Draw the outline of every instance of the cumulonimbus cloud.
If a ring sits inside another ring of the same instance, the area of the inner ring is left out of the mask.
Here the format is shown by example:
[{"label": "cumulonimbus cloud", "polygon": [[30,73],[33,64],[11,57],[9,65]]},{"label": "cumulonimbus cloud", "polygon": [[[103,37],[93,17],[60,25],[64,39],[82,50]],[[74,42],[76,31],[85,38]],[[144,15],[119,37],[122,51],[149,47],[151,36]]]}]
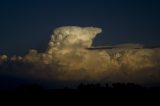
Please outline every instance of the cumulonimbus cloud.
[{"label": "cumulonimbus cloud", "polygon": [[[139,49],[135,49],[132,44],[132,47],[129,46],[125,47],[121,45],[117,46],[116,48],[103,50],[88,50],[87,48],[91,47],[93,40],[96,36],[98,34],[102,32],[102,28],[90,27],[65,26],[55,29],[51,37],[48,48],[45,53],[39,53],[35,50],[30,50],[30,52],[24,56],[20,58],[17,57],[19,62],[30,64],[30,67],[22,70],[28,70],[19,72],[15,71],[15,73],[20,73],[30,77],[41,78],[53,80],[72,81],[78,80],[78,81],[82,80],[93,81],[107,81],[130,82],[143,83],[160,82],[160,48],[156,48],[152,49],[143,48],[142,46],[137,44],[135,48],[139,47]],[[7,58],[3,56],[3,62]],[[18,65],[14,68],[17,70]],[[25,67],[21,67],[20,70]]]}]

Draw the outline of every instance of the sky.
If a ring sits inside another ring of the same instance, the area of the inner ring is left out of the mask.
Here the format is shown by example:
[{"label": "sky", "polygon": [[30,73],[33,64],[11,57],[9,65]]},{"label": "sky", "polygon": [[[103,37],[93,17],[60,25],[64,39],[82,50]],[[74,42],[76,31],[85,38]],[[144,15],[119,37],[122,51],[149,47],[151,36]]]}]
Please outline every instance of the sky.
[{"label": "sky", "polygon": [[29,49],[33,48],[42,51],[46,50],[49,41],[54,29],[61,26],[93,26],[102,28],[103,32],[94,40],[94,45],[114,44],[129,43],[138,43],[156,45],[160,45],[160,1],[158,0],[1,0],[0,3],[0,54],[4,54],[13,55],[15,54],[20,55],[27,53]]}]

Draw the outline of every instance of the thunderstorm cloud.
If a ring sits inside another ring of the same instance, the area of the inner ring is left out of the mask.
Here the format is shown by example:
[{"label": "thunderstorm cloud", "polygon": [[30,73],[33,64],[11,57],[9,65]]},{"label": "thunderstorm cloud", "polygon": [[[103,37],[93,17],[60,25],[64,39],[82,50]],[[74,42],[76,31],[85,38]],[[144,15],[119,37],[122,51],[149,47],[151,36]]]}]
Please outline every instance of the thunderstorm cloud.
[{"label": "thunderstorm cloud", "polygon": [[[95,49],[93,50],[87,49],[92,47],[93,40],[96,36],[102,32],[102,28],[90,27],[66,26],[55,29],[53,33],[49,42],[47,50],[43,53],[39,53],[35,50],[30,50],[29,53],[22,57],[18,56],[15,56],[9,59],[6,55],[0,56],[0,60],[1,68],[2,69],[1,73],[6,74],[13,74],[16,76],[22,76],[27,78],[40,79],[54,80],[63,81],[98,81],[121,82],[131,82],[143,84],[156,83],[160,83],[160,48],[144,48],[142,45],[136,44],[118,45],[111,49]],[[12,71],[7,72],[8,66],[4,65],[7,61],[11,61],[15,63],[12,67]]]}]

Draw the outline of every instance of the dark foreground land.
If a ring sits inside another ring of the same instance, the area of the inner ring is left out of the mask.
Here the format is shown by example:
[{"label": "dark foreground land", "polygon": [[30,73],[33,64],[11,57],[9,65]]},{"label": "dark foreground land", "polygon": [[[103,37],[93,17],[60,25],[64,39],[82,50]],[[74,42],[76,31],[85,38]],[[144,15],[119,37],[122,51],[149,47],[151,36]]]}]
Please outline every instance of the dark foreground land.
[{"label": "dark foreground land", "polygon": [[127,84],[115,83],[117,84],[112,84],[112,88],[107,85],[102,87],[100,84],[86,84],[88,85],[81,84],[75,89],[63,88],[65,89],[44,89],[43,87],[36,85],[26,85],[20,86],[16,89],[8,90],[1,90],[0,93],[0,102],[3,102],[8,104],[12,103],[29,104],[33,102],[37,104],[38,103],[51,104],[56,105],[68,105],[70,106],[70,104],[75,106],[79,105],[82,106],[89,105],[94,106],[95,104],[99,106],[107,106],[110,104],[115,105],[119,104],[120,105],[124,104],[128,106],[133,105],[138,106],[141,102],[142,106],[146,103],[146,105],[151,104],[151,106],[155,106],[160,103],[160,88],[158,87],[147,88],[134,84]]},{"label": "dark foreground land", "polygon": [[81,97],[82,99],[87,98],[85,99],[90,98],[94,99],[97,98],[130,98],[135,99],[140,98],[138,99],[144,98],[148,99],[153,98],[160,98],[160,87],[149,87],[151,88],[142,87],[142,86],[131,83],[126,84],[120,83],[113,83],[111,87],[107,84],[104,86],[99,85],[101,84],[81,84],[75,89],[70,89],[66,87],[67,88],[61,89],[46,89],[41,86],[35,84],[31,85],[22,85],[16,88],[17,89],[7,90],[0,90],[0,97],[6,98],[23,97],[43,97],[60,98],[79,98]]}]

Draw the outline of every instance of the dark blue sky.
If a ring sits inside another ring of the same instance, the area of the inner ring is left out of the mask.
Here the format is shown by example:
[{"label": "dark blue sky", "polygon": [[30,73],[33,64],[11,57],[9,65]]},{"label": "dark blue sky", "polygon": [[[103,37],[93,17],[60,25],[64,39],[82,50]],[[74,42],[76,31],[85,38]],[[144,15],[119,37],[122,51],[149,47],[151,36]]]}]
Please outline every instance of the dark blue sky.
[{"label": "dark blue sky", "polygon": [[11,55],[17,54],[19,55],[23,54],[27,52],[29,48],[34,48],[40,50],[46,50],[47,46],[51,34],[54,28],[61,26],[69,25],[84,26],[95,26],[103,28],[103,33],[95,39],[94,45],[105,44],[133,43],[139,43],[159,45],[160,43],[160,0],[47,0],[1,0],[0,3],[0,54],[4,54],[3,53]]}]

